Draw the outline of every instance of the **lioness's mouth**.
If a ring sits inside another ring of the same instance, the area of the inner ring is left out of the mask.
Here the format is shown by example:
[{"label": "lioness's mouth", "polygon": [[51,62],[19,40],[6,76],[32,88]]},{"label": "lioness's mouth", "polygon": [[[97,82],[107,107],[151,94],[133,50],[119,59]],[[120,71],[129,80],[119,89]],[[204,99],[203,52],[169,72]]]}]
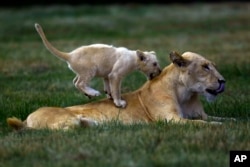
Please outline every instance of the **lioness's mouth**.
[{"label": "lioness's mouth", "polygon": [[218,89],[214,90],[210,89],[206,89],[207,92],[211,94],[216,96],[218,94],[223,92],[225,88],[225,82],[220,82],[220,85]]}]

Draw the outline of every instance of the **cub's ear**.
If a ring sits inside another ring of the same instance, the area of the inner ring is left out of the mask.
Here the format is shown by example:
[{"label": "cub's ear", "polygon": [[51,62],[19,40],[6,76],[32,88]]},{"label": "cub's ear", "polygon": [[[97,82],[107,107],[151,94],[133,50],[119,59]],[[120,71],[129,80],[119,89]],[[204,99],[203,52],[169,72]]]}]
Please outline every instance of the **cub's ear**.
[{"label": "cub's ear", "polygon": [[156,55],[156,52],[154,51],[150,51],[149,53]]},{"label": "cub's ear", "polygon": [[184,67],[188,66],[190,62],[189,61],[184,59],[180,54],[175,51],[172,51],[170,54],[170,58],[173,64],[174,64],[180,67]]},{"label": "cub's ear", "polygon": [[136,53],[139,59],[139,60],[144,61],[146,60],[146,56],[142,51],[138,50],[137,49]]}]

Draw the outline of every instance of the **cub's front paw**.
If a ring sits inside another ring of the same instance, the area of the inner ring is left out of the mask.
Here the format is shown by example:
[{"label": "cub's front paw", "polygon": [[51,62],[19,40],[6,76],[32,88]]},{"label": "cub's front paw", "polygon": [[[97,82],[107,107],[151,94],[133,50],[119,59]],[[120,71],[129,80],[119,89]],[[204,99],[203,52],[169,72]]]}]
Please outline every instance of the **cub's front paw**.
[{"label": "cub's front paw", "polygon": [[127,104],[126,101],[122,100],[114,100],[114,104],[118,107],[121,108],[125,108]]}]

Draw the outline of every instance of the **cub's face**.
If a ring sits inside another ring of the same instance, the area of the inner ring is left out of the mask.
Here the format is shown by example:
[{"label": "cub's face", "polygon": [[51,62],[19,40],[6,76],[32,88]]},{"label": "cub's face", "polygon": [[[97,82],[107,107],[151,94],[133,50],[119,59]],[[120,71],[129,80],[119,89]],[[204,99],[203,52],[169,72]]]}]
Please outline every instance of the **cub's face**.
[{"label": "cub's face", "polygon": [[154,78],[160,74],[161,73],[161,69],[157,59],[156,55],[154,51],[146,52],[146,51],[144,52],[137,50],[136,53],[138,57],[138,64],[139,70],[143,72],[147,77],[150,80]]},{"label": "cub's face", "polygon": [[203,95],[206,97],[207,101],[211,101],[215,99],[216,96],[224,91],[225,87],[225,80],[221,74],[219,73],[215,67],[214,63],[195,53],[189,52],[185,52],[181,57],[183,64],[182,62],[183,67],[181,67],[182,72],[181,77],[182,81],[189,90]]}]

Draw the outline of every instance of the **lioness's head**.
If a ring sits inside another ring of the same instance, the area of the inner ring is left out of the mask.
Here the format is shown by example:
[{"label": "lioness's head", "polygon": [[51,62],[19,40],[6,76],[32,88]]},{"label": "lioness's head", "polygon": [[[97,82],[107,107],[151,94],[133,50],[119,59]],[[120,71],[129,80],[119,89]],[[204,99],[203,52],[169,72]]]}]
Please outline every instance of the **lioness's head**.
[{"label": "lioness's head", "polygon": [[198,54],[190,52],[186,52],[181,55],[176,52],[171,52],[170,54],[170,58],[172,62],[180,71],[180,79],[187,89],[192,92],[196,92],[205,96],[208,101],[211,101],[215,99],[215,98],[218,94],[223,92],[225,88],[225,80],[221,74],[216,70],[215,65],[215,64]]},{"label": "lioness's head", "polygon": [[161,73],[161,69],[157,59],[156,55],[154,51],[146,52],[148,51],[143,52],[139,50],[136,51],[136,52],[138,59],[137,63],[138,67],[138,69],[144,73],[150,80],[154,78],[160,74]]}]

